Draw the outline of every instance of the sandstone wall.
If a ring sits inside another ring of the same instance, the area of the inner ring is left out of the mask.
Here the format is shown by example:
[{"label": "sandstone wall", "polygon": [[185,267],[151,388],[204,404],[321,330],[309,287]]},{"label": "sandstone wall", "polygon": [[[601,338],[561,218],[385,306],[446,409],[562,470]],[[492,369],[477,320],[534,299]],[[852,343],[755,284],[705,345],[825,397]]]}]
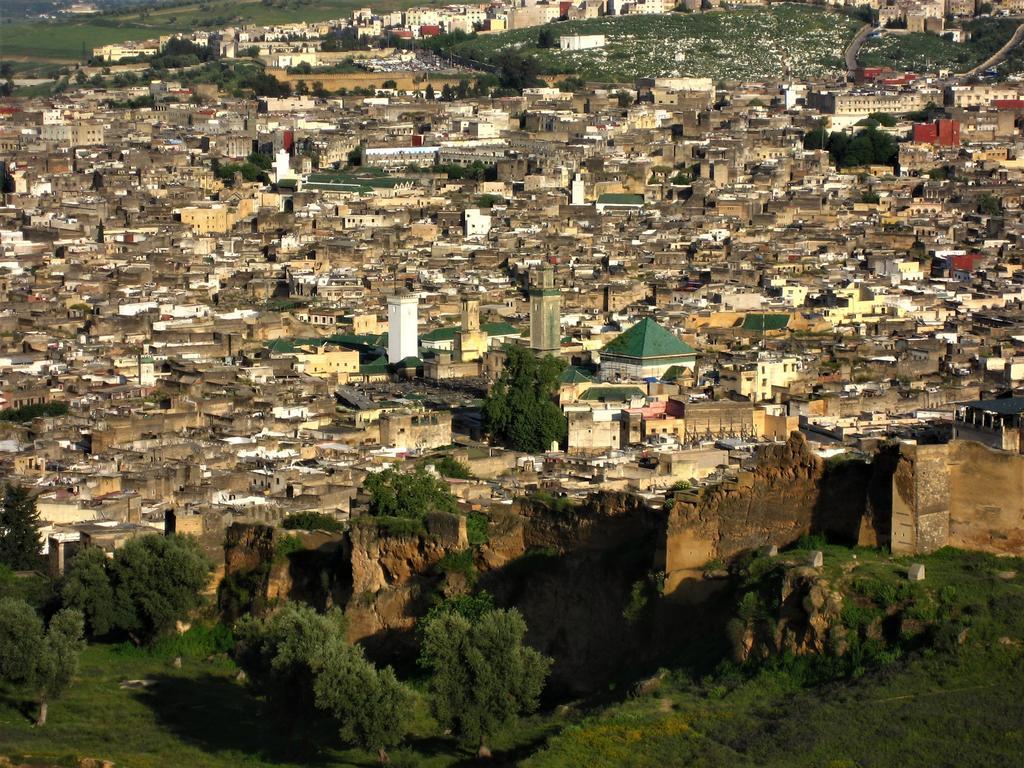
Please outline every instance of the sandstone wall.
[{"label": "sandstone wall", "polygon": [[958,547],[982,550],[999,554],[1024,555],[1024,455],[994,450],[976,442],[953,441],[949,465],[951,471],[950,492],[949,545]]},{"label": "sandstone wall", "polygon": [[931,446],[901,445],[899,463],[893,476],[893,551],[906,553],[931,552],[946,545],[1001,554],[1024,554],[1024,455],[992,449],[973,441],[955,440],[947,444]]}]

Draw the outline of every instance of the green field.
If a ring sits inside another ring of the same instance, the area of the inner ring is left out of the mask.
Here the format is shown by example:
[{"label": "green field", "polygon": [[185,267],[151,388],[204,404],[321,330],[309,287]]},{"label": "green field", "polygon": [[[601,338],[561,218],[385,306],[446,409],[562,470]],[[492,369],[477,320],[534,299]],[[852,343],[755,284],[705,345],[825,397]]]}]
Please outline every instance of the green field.
[{"label": "green field", "polygon": [[[354,9],[366,6],[356,0],[307,0],[299,3],[280,1],[268,6],[256,0],[213,0],[207,3],[154,10],[144,15],[139,11],[88,19],[63,22],[23,22],[0,25],[0,57],[38,61],[78,61],[82,59],[82,51],[106,44],[145,39],[203,28],[217,28],[239,23],[271,24],[322,20],[348,16]],[[414,0],[383,0],[373,4],[374,10],[387,10],[415,5]]]},{"label": "green field", "polygon": [[483,60],[509,49],[537,55],[547,73],[575,73],[589,80],[607,82],[630,82],[637,77],[670,76],[694,76],[728,80],[764,80],[790,76],[800,78],[836,76],[844,73],[843,52],[862,22],[823,8],[798,5],[781,5],[768,8],[742,8],[706,14],[676,14],[669,16],[629,16],[560,23],[553,27],[556,36],[575,33],[607,35],[605,48],[565,53],[556,48],[538,49],[539,27],[483,36],[454,45],[453,52]]},{"label": "green field", "polygon": [[[975,67],[997,51],[1011,37],[1020,20],[997,18],[976,19],[967,25],[972,34],[971,39],[964,43],[956,43],[933,34],[918,33],[898,34],[888,32],[879,37],[868,40],[861,49],[858,56],[858,63],[864,66],[885,66],[897,71],[932,73],[944,69],[957,73],[963,73]],[[1020,70],[1019,53],[1013,51],[1002,67],[1004,74]]]}]

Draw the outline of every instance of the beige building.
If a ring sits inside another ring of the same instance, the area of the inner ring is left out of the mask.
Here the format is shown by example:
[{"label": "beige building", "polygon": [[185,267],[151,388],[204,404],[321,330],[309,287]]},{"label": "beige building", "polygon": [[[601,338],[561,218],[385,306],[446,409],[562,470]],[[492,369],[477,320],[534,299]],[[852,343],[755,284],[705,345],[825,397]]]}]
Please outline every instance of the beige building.
[{"label": "beige building", "polygon": [[379,421],[380,441],[382,446],[403,451],[421,451],[450,445],[452,441],[452,415],[450,411],[439,411],[426,413],[395,412],[382,414]]}]

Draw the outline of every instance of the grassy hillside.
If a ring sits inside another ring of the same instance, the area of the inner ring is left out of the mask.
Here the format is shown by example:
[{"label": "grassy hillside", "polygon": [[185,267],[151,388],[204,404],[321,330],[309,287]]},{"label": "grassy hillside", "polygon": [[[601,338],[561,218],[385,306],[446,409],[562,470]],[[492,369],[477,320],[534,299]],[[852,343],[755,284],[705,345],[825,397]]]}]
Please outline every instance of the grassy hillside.
[{"label": "grassy hillside", "polygon": [[[927,580],[911,585],[904,576],[910,560],[870,551],[825,547],[825,578],[843,594],[842,628],[850,648],[843,656],[775,656],[738,665],[725,662],[713,673],[698,679],[675,670],[655,690],[604,711],[564,730],[544,749],[523,764],[529,768],[587,765],[593,767],[685,765],[706,768],[890,768],[894,766],[1009,766],[1017,763],[1024,745],[1024,652],[1024,560],[947,550],[914,561],[926,564]],[[778,565],[762,557],[750,563],[740,593],[768,595],[777,591]],[[752,612],[769,625],[780,607],[762,605]],[[801,563],[806,553],[798,550],[781,557]]]},{"label": "grassy hillside", "polygon": [[[1024,742],[1024,560],[947,550],[915,560],[926,564],[927,580],[913,585],[904,577],[910,560],[878,551],[825,546],[825,568],[817,575],[843,595],[842,630],[848,650],[842,655],[772,655],[705,668],[691,648],[682,647],[663,673],[639,686],[613,687],[597,699],[554,706],[495,738],[496,764],[519,763],[532,768],[586,765],[592,768],[691,766],[703,768],[888,768],[899,765],[962,768],[1017,765]],[[377,757],[337,746],[332,732],[316,732],[300,723],[278,722],[237,676],[237,668],[224,652],[232,644],[229,633],[199,628],[147,651],[124,645],[90,645],[74,687],[50,708],[50,721],[44,729],[32,728],[29,704],[0,688],[0,755],[71,766],[80,757],[104,757],[135,768],[166,766],[371,766]],[[770,629],[781,608],[775,598],[786,573],[807,560],[807,548],[823,545],[810,540],[777,558],[748,558],[732,565],[732,590],[720,599],[736,599],[736,614]],[[393,765],[435,768],[468,764],[473,749],[439,733],[419,693],[410,743],[392,753]],[[184,659],[180,669],[171,664],[175,655]],[[46,601],[44,588],[34,602]]]},{"label": "grassy hillside", "polygon": [[[1020,22],[1016,19],[989,18],[973,20],[967,26],[973,36],[966,43],[956,43],[932,34],[919,33],[895,34],[888,32],[879,37],[868,40],[858,54],[858,63],[864,66],[887,66],[897,71],[934,72],[944,68],[956,73],[966,72],[993,54],[1010,38]],[[1021,70],[1020,54],[1011,54],[1010,59],[1001,67],[1005,74]]]},{"label": "grassy hillside", "polygon": [[537,48],[539,27],[483,36],[454,45],[453,52],[485,60],[509,48],[536,55],[547,72],[573,72],[593,81],[628,82],[639,76],[702,76],[730,80],[758,80],[789,75],[803,78],[839,75],[844,71],[843,52],[862,22],[824,8],[796,5],[781,5],[768,8],[742,8],[715,13],[662,16],[631,16],[559,23],[553,26],[555,34],[605,34],[608,40],[605,48],[573,52]]},{"label": "grassy hillside", "polygon": [[[210,0],[204,3],[149,11],[133,10],[103,17],[61,22],[24,22],[0,25],[0,57],[17,59],[76,61],[81,60],[83,47],[88,51],[97,46],[204,28],[216,28],[240,23],[265,24],[323,20],[347,16],[355,9],[366,5],[355,0],[278,0],[269,6],[258,0]],[[383,0],[372,5],[375,10],[388,10],[415,5],[414,0]]]}]

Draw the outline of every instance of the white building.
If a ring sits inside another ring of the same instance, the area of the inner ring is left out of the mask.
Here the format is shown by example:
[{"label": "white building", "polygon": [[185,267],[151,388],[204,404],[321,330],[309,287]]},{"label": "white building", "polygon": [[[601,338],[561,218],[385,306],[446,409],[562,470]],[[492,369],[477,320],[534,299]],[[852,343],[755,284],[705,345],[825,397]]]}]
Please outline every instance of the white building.
[{"label": "white building", "polygon": [[479,236],[488,234],[491,228],[492,220],[491,216],[478,208],[465,209],[464,218],[464,229],[466,237]]},{"label": "white building", "polygon": [[603,48],[606,43],[606,39],[605,35],[598,34],[584,35],[577,34],[575,35],[566,35],[560,36],[559,41],[560,50],[576,51],[590,49]]},{"label": "white building", "polygon": [[387,301],[388,313],[388,343],[387,352],[388,362],[394,365],[405,359],[418,357],[418,300],[415,295],[405,294],[388,295]]}]

